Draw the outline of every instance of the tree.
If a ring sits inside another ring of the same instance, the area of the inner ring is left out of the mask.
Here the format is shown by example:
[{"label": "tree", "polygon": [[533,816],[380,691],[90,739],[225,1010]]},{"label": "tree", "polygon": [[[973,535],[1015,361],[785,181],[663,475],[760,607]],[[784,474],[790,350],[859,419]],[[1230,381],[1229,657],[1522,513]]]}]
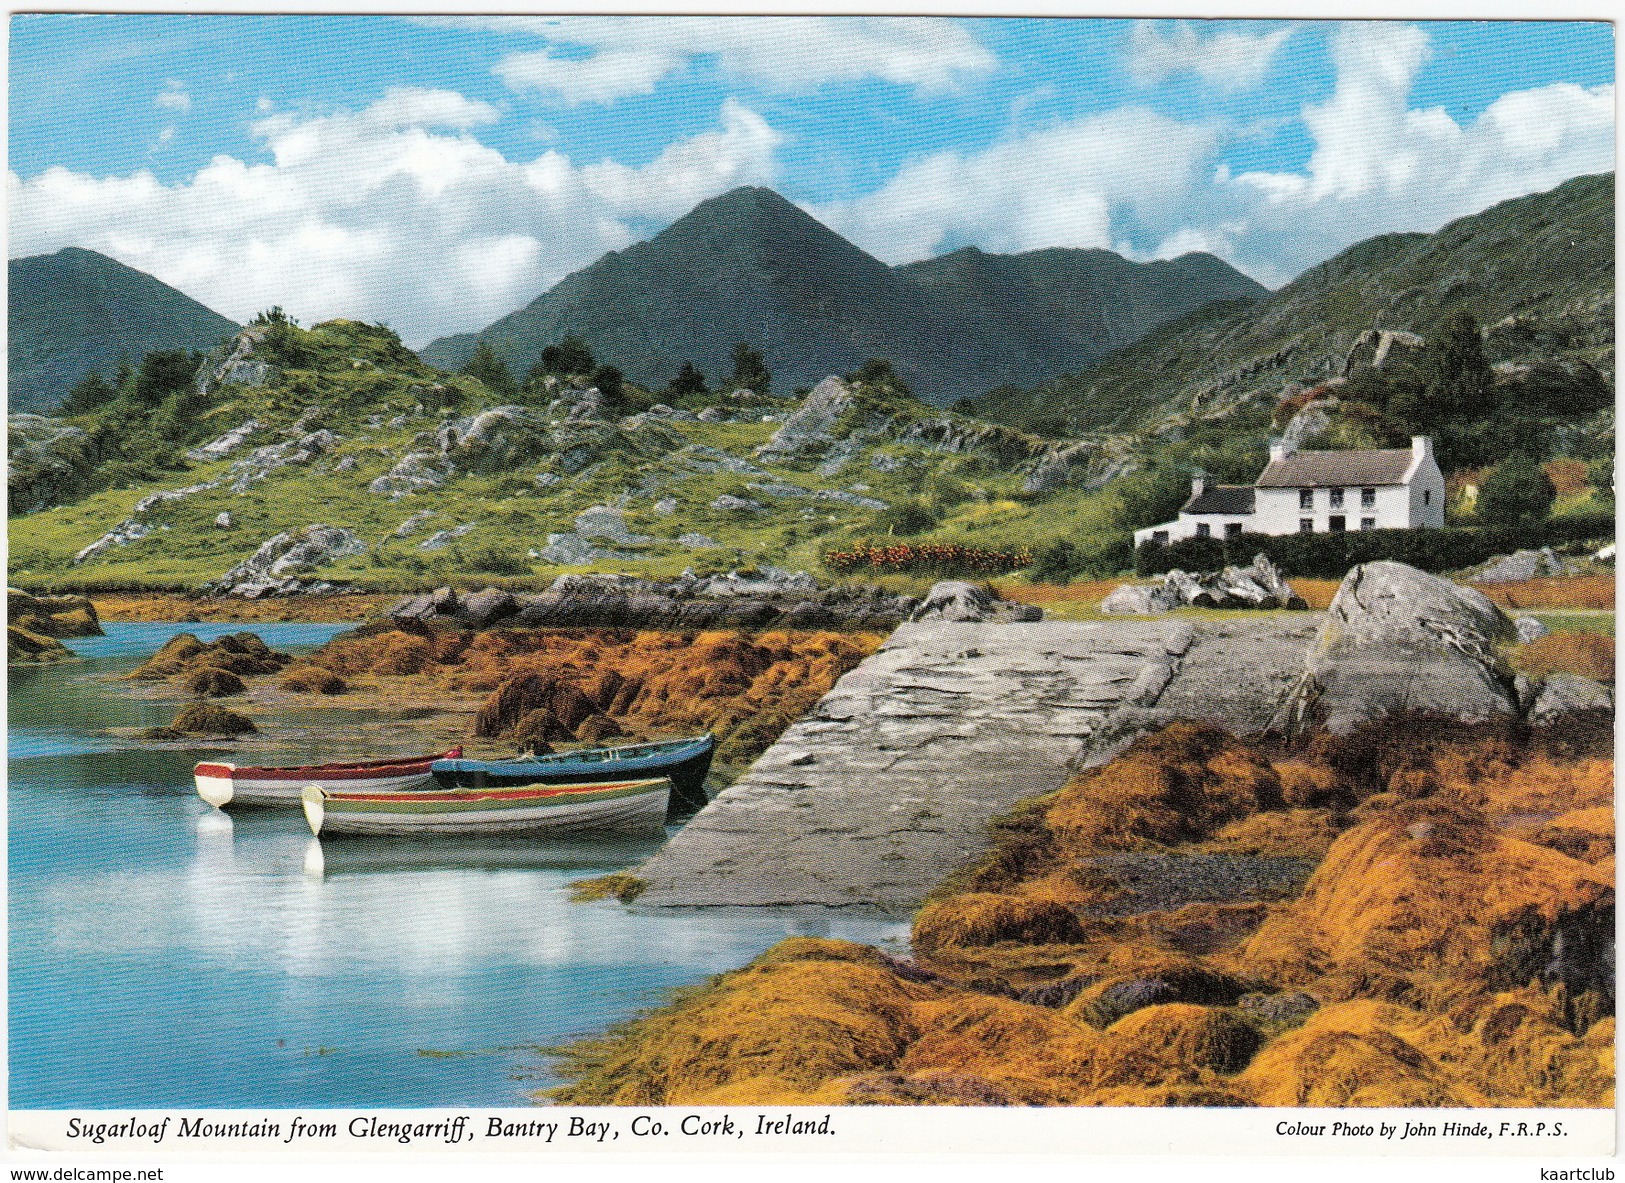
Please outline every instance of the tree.
[{"label": "tree", "polygon": [[671,379],[667,387],[668,394],[679,397],[689,395],[705,393],[707,388],[704,375],[691,362],[685,361],[676,376]]},{"label": "tree", "polygon": [[461,372],[478,380],[495,394],[509,396],[516,392],[516,385],[508,367],[489,341],[480,340]]},{"label": "tree", "polygon": [[118,391],[97,372],[91,372],[72,389],[61,407],[61,414],[68,416],[86,414],[102,407],[116,397]]},{"label": "tree", "polygon": [[1112,485],[1120,501],[1118,524],[1126,530],[1138,529],[1172,520],[1191,495],[1191,480],[1187,472],[1173,465],[1162,466],[1123,476]]},{"label": "tree", "polygon": [[568,335],[559,342],[545,347],[541,355],[541,365],[544,373],[565,376],[589,374],[593,371],[595,362],[592,351],[580,337],[572,334]]},{"label": "tree", "polygon": [[765,365],[763,354],[742,341],[733,348],[732,355],[734,369],[732,383],[735,388],[745,388],[760,394],[769,393],[771,376]]},{"label": "tree", "polygon": [[1435,433],[1448,422],[1485,418],[1493,412],[1492,399],[1493,373],[1485,357],[1478,323],[1470,314],[1458,311],[1447,317],[1427,341],[1426,355],[1416,382],[1394,396],[1388,409],[1415,433]]},{"label": "tree", "polygon": [[1528,454],[1519,452],[1509,456],[1492,470],[1481,482],[1476,505],[1476,514],[1480,521],[1492,525],[1515,525],[1527,519],[1539,520],[1546,517],[1555,498],[1555,488],[1539,464]]},{"label": "tree", "polygon": [[153,351],[147,354],[135,374],[132,385],[132,400],[141,406],[155,407],[162,403],[166,397],[191,383],[202,360],[200,354],[183,349]]},{"label": "tree", "polygon": [[599,366],[593,373],[592,381],[607,404],[614,409],[625,405],[626,397],[623,374],[618,368],[610,365]]}]

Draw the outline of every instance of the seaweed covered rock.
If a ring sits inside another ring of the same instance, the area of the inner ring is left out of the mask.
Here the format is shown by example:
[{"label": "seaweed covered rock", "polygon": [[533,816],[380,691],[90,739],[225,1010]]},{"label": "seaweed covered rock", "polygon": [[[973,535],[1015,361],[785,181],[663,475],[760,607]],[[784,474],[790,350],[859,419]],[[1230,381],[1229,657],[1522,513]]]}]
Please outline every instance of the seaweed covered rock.
[{"label": "seaweed covered rock", "polygon": [[153,738],[164,739],[188,736],[232,736],[255,733],[259,730],[247,717],[208,702],[197,702],[184,707],[165,728],[154,729],[149,735]]},{"label": "seaweed covered rock", "polygon": [[1246,1065],[1262,1042],[1258,1031],[1230,1011],[1186,1003],[1164,1003],[1138,1009],[1106,1028],[1095,1054],[1091,1084],[1095,1088],[1129,1085],[1197,1084],[1212,1080],[1213,1074],[1235,1073]]},{"label": "seaweed covered rock", "polygon": [[180,633],[169,639],[150,659],[127,676],[136,680],[159,680],[190,676],[204,670],[222,671],[240,677],[280,672],[292,659],[286,655],[272,651],[257,634],[246,631],[223,636],[205,645],[192,633]]},{"label": "seaweed covered rock", "polygon": [[1576,991],[1604,989],[1595,968],[1589,973],[1551,958],[1554,947],[1566,942],[1606,943],[1612,957],[1613,887],[1595,868],[1552,849],[1507,836],[1470,806],[1442,800],[1424,800],[1395,805],[1340,836],[1297,900],[1267,921],[1245,946],[1241,960],[1248,970],[1282,985],[1311,985],[1322,997],[1347,998],[1361,993],[1396,1000],[1421,999],[1440,982],[1491,986],[1520,985],[1532,977],[1563,981]]},{"label": "seaweed covered rock", "polygon": [[1014,942],[1025,944],[1061,943],[1083,939],[1084,930],[1077,916],[1065,905],[1057,901],[1029,896],[972,891],[929,903],[920,912],[914,924],[913,941],[922,950],[940,950]]},{"label": "seaweed covered rock", "polygon": [[76,660],[76,655],[59,641],[53,637],[36,634],[15,624],[8,624],[8,665],[41,665]]},{"label": "seaweed covered rock", "polygon": [[857,944],[803,938],[776,946],[747,967],[719,977],[710,986],[664,1010],[630,1022],[599,1043],[575,1046],[561,1071],[575,1080],[552,1094],[569,1104],[689,1105],[811,1102],[827,1084],[845,1075],[894,1068],[918,1033],[913,1004],[942,994],[940,988],[903,977],[881,953]]},{"label": "seaweed covered rock", "polygon": [[1282,804],[1280,779],[1267,759],[1222,729],[1186,723],[1175,723],[1142,736],[1107,766],[1077,776],[1063,788],[1045,813],[1045,823],[1059,845],[1071,852],[1133,848],[1150,843],[1168,845],[1207,838],[1227,823]]},{"label": "seaweed covered rock", "polygon": [[94,604],[86,597],[74,595],[43,596],[31,594],[16,588],[7,588],[8,623],[36,636],[54,638],[104,635]]}]

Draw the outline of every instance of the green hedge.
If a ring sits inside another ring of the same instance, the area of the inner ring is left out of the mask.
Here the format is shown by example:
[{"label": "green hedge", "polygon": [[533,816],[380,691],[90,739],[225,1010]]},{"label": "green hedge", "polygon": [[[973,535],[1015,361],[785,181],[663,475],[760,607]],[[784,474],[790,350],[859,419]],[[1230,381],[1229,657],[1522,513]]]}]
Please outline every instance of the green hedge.
[{"label": "green hedge", "polygon": [[1168,544],[1142,543],[1135,552],[1135,570],[1140,576],[1158,574],[1174,569],[1201,571],[1249,563],[1256,554],[1263,553],[1288,576],[1315,578],[1341,578],[1350,568],[1369,561],[1394,560],[1431,572],[1460,570],[1515,551],[1615,536],[1614,517],[1604,514],[1574,514],[1510,527],[1409,529],[1290,534],[1278,536],[1247,533],[1228,538],[1194,538]]}]

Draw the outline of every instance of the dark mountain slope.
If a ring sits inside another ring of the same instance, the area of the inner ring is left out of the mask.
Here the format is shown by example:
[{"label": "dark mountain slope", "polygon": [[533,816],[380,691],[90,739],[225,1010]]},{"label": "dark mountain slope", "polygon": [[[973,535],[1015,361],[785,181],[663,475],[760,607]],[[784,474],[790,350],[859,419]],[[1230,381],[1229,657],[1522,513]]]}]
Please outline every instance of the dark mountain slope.
[{"label": "dark mountain slope", "polygon": [[66,248],[53,254],[13,259],[8,264],[8,398],[10,411],[50,411],[85,376],[94,370],[110,378],[121,360],[136,365],[148,351],[178,348],[209,350],[238,328],[231,321],[157,279],[96,252],[78,248]]},{"label": "dark mountain slope", "polygon": [[761,349],[780,389],[811,384],[829,373],[851,370],[870,357],[887,357],[924,398],[940,403],[1005,382],[1028,382],[1087,361],[1214,297],[1263,295],[1266,290],[1209,255],[1138,265],[1104,251],[1048,250],[1013,256],[988,255],[971,248],[923,263],[890,269],[767,188],[741,188],[703,203],[649,241],[606,256],[480,333],[438,340],[423,351],[424,359],[449,369],[463,364],[479,339],[486,339],[521,373],[537,360],[543,347],[573,333],[640,382],[660,386],[688,359],[714,378],[729,373],[729,351],[741,340]]}]

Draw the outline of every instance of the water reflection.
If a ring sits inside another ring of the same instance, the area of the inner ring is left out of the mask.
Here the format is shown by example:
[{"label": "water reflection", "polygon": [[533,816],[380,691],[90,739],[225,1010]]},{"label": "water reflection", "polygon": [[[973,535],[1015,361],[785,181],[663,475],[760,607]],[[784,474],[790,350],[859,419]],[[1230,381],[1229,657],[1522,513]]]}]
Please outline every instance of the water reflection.
[{"label": "water reflection", "polygon": [[[646,840],[415,839],[312,839],[298,810],[212,812],[191,791],[192,749],[92,749],[90,732],[130,715],[124,684],[85,678],[83,666],[40,671],[13,693],[10,798],[10,1099],[15,1108],[515,1104],[547,1079],[545,1063],[515,1045],[547,1045],[594,1033],[658,1001],[666,990],[742,964],[785,934],[821,935],[875,942],[903,939],[904,927],[861,916],[750,911],[637,912],[612,901],[571,903],[570,882],[636,864],[657,845]],[[148,629],[138,646],[108,637],[102,668],[127,668],[161,644],[166,634]],[[60,736],[63,750],[16,760],[18,736]]]}]

